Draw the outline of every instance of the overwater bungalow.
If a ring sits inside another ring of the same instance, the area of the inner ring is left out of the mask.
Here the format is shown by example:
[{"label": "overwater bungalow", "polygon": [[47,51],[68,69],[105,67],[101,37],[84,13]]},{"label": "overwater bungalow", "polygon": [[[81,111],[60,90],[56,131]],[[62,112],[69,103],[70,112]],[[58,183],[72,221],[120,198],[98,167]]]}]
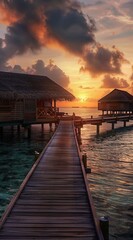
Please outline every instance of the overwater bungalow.
[{"label": "overwater bungalow", "polygon": [[47,118],[52,115],[56,115],[58,111],[56,104],[57,100],[66,100],[70,101],[74,99],[74,96],[69,92],[47,77],[45,76],[41,76],[25,74],[14,73],[8,72],[0,72],[0,124],[9,123],[17,123],[15,124],[22,123],[25,121],[34,121]]},{"label": "overwater bungalow", "polygon": [[117,89],[114,89],[114,90],[102,98],[98,101],[98,110],[102,110],[102,115],[109,114],[121,114],[129,112],[129,113],[131,112],[132,114],[133,110],[133,96],[130,94],[128,92]]}]

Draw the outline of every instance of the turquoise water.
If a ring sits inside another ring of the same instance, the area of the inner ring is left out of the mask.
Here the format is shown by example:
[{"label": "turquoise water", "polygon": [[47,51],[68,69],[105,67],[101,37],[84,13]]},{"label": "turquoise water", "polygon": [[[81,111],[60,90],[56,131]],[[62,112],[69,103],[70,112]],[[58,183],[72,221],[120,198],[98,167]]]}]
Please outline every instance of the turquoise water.
[{"label": "turquoise water", "polygon": [[[133,238],[133,144],[133,126],[132,128],[133,121],[128,123],[128,128],[122,128],[123,124],[122,122],[115,125],[115,130],[111,132],[111,124],[103,124],[100,128],[100,133],[99,137],[96,137],[96,126],[86,125],[82,128],[82,151],[87,153],[89,167],[91,167],[92,173],[87,175],[89,184],[96,209],[98,217],[106,215],[109,216],[110,222],[110,240],[132,240]],[[19,187],[23,179],[31,167],[35,160],[35,151],[41,152],[51,135],[47,127],[42,134],[40,125],[32,128],[32,135],[30,141],[25,139],[22,132],[19,137],[15,132],[13,137],[11,130],[7,129],[6,133],[0,141],[0,213],[2,213],[12,197]],[[99,112],[94,108],[67,108],[59,110],[72,114],[74,111],[75,114],[83,117],[98,116]]]},{"label": "turquoise water", "polygon": [[[100,134],[97,138],[96,133],[96,126],[88,125],[84,125],[82,131],[82,151],[86,152],[88,160],[88,166],[91,167],[92,173],[88,175],[88,183],[90,187],[96,210],[97,214],[99,218],[104,215],[109,217],[110,223],[110,240],[133,240],[133,125],[132,127],[133,121],[131,121],[127,124],[127,128],[123,128],[123,122],[115,123],[115,130],[111,132],[111,124],[104,123],[100,128]],[[83,117],[98,116],[99,112],[95,108],[89,109],[86,108],[82,109],[79,108],[75,109],[68,109],[72,114],[72,111],[79,115]]]},{"label": "turquoise water", "polygon": [[132,186],[133,178],[133,150],[132,146],[133,134],[133,130],[129,128],[128,131],[118,131],[115,133],[109,133],[96,139],[97,138],[92,137],[89,141],[83,140],[83,149],[87,152],[88,158],[88,165],[90,165],[92,169],[92,174],[88,175],[89,183],[97,211],[99,217],[105,215],[109,216],[110,220],[110,231],[111,239],[133,239],[133,184]]},{"label": "turquoise water", "polygon": [[40,153],[51,137],[52,133],[46,125],[46,128],[43,133],[41,130],[41,127],[37,126],[33,126],[32,128],[32,132],[31,139],[29,140],[24,137],[23,131],[21,131],[20,135],[17,134],[17,130],[15,128],[13,133],[10,127],[4,129],[4,132],[3,137],[0,138],[0,217],[14,195],[17,191],[23,180],[31,168],[35,161],[36,160],[35,156],[35,152],[36,150],[39,154]]}]

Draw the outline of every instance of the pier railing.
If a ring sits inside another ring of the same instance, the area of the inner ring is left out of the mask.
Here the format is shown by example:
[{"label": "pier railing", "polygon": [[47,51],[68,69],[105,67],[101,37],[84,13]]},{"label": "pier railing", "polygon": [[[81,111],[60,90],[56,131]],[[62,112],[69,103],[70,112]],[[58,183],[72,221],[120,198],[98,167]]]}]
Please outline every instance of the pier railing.
[{"label": "pier railing", "polygon": [[75,126],[78,128],[83,127],[81,126],[88,124],[97,126],[96,127],[96,132],[98,136],[100,132],[100,126],[104,123],[111,123],[112,125],[112,130],[114,129],[114,125],[118,122],[123,122],[123,127],[126,127],[126,123],[130,121],[131,120],[133,120],[133,115],[129,114],[130,115],[122,115],[110,116],[106,116],[102,115],[104,116],[95,117],[91,116],[91,118],[87,118],[75,119]]}]

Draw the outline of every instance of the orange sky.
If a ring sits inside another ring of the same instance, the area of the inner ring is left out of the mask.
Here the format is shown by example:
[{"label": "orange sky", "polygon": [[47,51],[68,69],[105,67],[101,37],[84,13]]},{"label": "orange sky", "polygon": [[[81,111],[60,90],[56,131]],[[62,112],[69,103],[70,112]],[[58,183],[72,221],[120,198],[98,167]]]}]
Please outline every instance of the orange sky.
[{"label": "orange sky", "polygon": [[[125,90],[132,94],[133,78],[133,53],[132,49],[133,35],[133,14],[132,16],[133,5],[131,1],[125,0],[114,1],[112,2],[106,0],[100,1],[84,0],[80,0],[78,6],[70,0],[66,3],[61,1],[60,3],[55,0],[53,8],[48,2],[44,9],[48,8],[49,12],[46,12],[42,18],[43,10],[43,6],[38,3],[36,7],[30,0],[27,6],[23,5],[19,10],[18,3],[14,0],[15,5],[5,9],[1,0],[0,7],[0,54],[7,58],[2,66],[3,60],[0,60],[0,70],[23,71],[30,73],[37,74],[46,75],[76,96],[75,102],[62,102],[57,105],[64,106],[97,107],[97,101],[115,88]],[[36,13],[36,19],[32,19]],[[9,17],[7,22],[7,12]],[[55,15],[57,9],[58,15]],[[17,38],[20,32],[20,38]],[[23,42],[22,39],[21,34],[23,34]],[[10,50],[14,48],[14,52]],[[60,16],[59,21],[57,16]],[[28,6],[30,11],[28,12]],[[22,10],[20,15],[20,9]],[[18,31],[20,27],[21,31]],[[73,6],[73,8],[68,7]],[[24,6],[25,8],[23,13]]]}]

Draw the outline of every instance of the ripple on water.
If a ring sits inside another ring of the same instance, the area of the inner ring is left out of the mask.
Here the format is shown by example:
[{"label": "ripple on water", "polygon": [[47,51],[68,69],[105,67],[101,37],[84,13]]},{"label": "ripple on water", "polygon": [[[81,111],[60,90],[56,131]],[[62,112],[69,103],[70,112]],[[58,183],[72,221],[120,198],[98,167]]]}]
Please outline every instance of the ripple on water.
[{"label": "ripple on water", "polygon": [[[85,125],[82,131],[82,150],[86,152],[88,157],[88,165],[92,168],[92,173],[88,175],[88,180],[98,216],[108,215],[110,219],[110,240],[133,240],[133,166],[133,128],[130,126],[125,129],[121,128],[111,131],[111,124],[103,124],[100,128],[100,136],[96,138],[96,126]],[[16,139],[9,136],[1,142],[0,153],[0,166],[4,166],[3,171],[0,167],[0,182],[2,183],[0,187],[0,212],[2,213],[9,202],[14,193],[17,189],[24,176],[33,163],[34,161],[34,150],[41,151],[48,140],[48,133],[43,134],[37,129],[32,136],[32,141],[28,141],[21,138]],[[63,112],[73,113],[74,110],[76,114],[83,117],[98,116],[97,109],[79,109],[62,109]],[[115,127],[123,125],[121,124],[123,123],[115,125]],[[4,167],[8,166],[8,169]],[[9,174],[2,174],[7,173]]]},{"label": "ripple on water", "polygon": [[44,147],[50,138],[51,137],[51,133],[49,131],[45,131],[44,135],[42,134],[38,128],[34,128],[33,130],[32,128],[32,136],[31,140],[28,140],[24,139],[22,134],[21,132],[21,136],[17,136],[17,134],[11,135],[10,129],[7,129],[7,131],[4,135],[2,139],[0,139],[0,217],[4,211],[6,207],[9,203],[11,199],[17,191],[20,185],[32,166],[35,160],[35,156],[34,152],[36,151],[41,152]]},{"label": "ripple on water", "polygon": [[96,208],[98,216],[108,215],[110,219],[110,239],[129,240],[133,239],[133,216],[132,212],[133,204],[133,150],[132,146],[133,138],[133,130],[129,129],[122,131],[122,129],[112,132],[104,132],[98,137],[95,136],[88,131],[86,126],[86,131],[82,135],[83,140],[82,141],[83,147],[82,145],[83,151],[87,152],[88,161],[88,165],[91,166],[92,172],[91,174],[88,174],[88,180]]}]

